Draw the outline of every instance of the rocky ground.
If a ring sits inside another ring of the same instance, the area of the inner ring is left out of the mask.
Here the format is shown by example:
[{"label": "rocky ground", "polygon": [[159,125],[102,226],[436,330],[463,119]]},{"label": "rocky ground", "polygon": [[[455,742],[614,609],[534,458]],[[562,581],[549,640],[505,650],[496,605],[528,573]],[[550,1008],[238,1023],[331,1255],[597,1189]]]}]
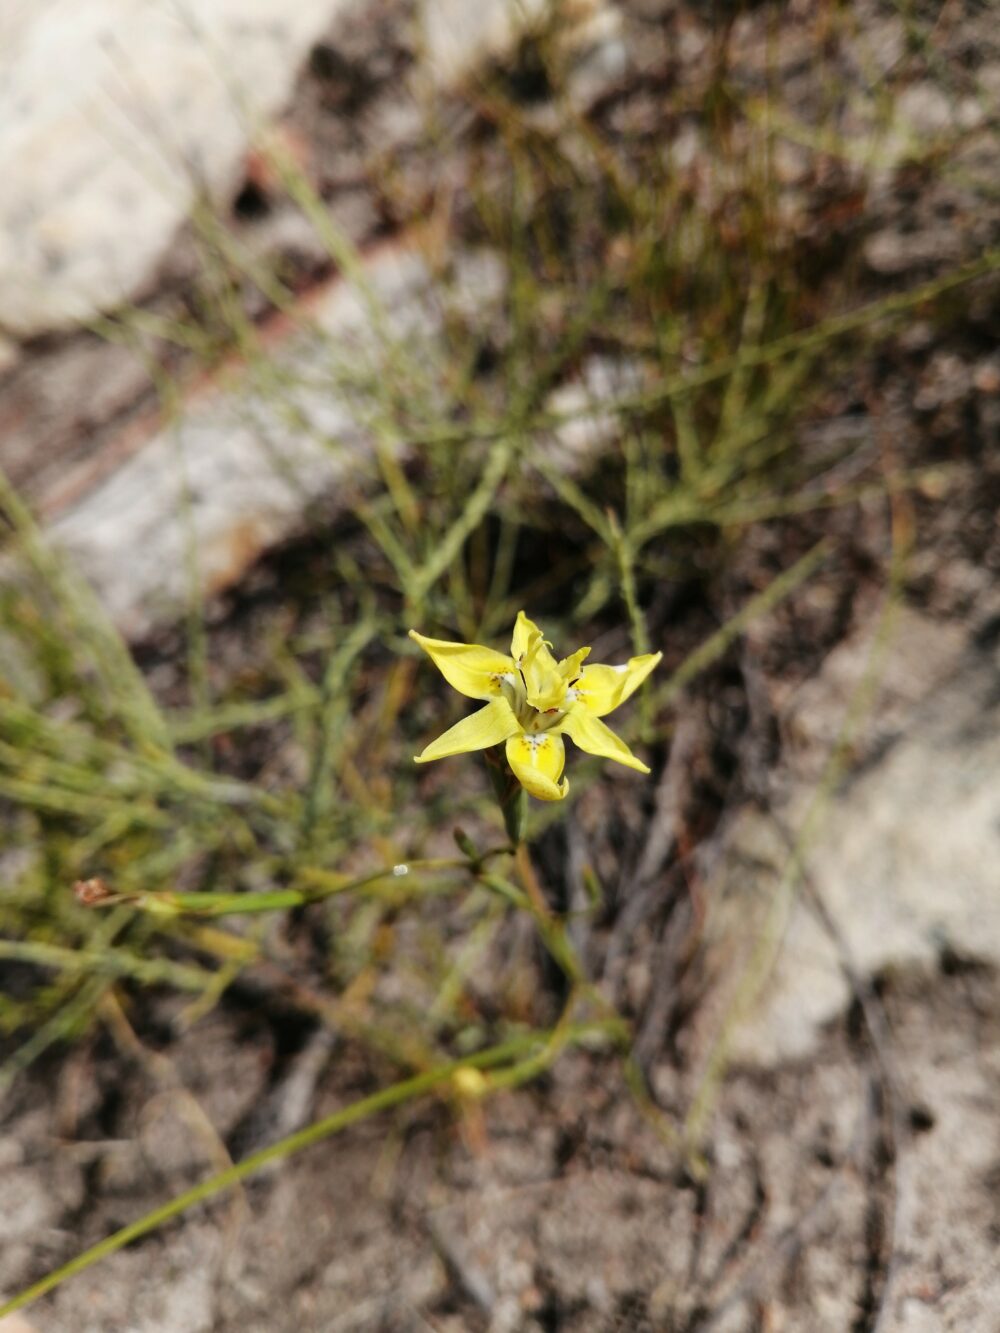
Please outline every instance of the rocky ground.
[{"label": "rocky ground", "polygon": [[[483,1125],[463,1135],[448,1107],[431,1105],[389,1124],[380,1120],[329,1143],[75,1279],[10,1327],[46,1330],[413,1329],[848,1329],[879,1327],[911,1331],[991,1328],[998,1302],[995,1189],[998,1149],[994,1108],[1000,1076],[997,982],[988,964],[950,959],[899,970],[878,986],[878,1019],[870,1026],[860,1003],[816,1040],[805,1057],[770,1067],[752,1061],[731,1071],[711,1126],[705,1179],[689,1176],[599,1060],[570,1055],[542,1085],[491,1102]],[[5,1119],[2,1281],[7,1289],[198,1178],[214,1158],[180,1091],[163,1089],[146,1070],[97,1047],[64,1061],[58,1075],[27,1081]],[[272,1038],[238,1015],[214,1019],[169,1052],[179,1078],[224,1135],[246,1115],[265,1085],[262,1056]],[[325,1060],[312,1110],[320,1115],[366,1087],[362,1073]]]},{"label": "rocky ground", "polygon": [[[201,1330],[720,1330],[726,1333],[992,1333],[1000,1310],[997,1101],[1000,1090],[1000,927],[995,870],[1000,832],[999,366],[995,282],[967,288],[951,321],[913,316],[849,390],[840,385],[801,436],[803,450],[853,430],[868,461],[886,442],[914,465],[940,467],[893,517],[918,529],[896,597],[887,595],[884,495],[780,539],[830,536],[850,549],[829,576],[747,631],[729,668],[685,695],[649,809],[625,809],[626,836],[594,800],[539,849],[551,877],[580,841],[620,862],[617,911],[578,941],[592,971],[633,1018],[658,1115],[644,1115],[608,1054],[570,1052],[539,1083],[472,1108],[434,1099],[326,1141],[89,1270],[0,1327],[4,1333],[197,1333]],[[20,184],[0,212],[0,461],[150,660],[170,660],[169,624],[186,594],[174,504],[177,448],[194,464],[186,476],[208,593],[237,587],[247,570],[271,588],[299,547],[267,562],[272,545],[307,530],[311,503],[335,525],[347,461],[313,451],[307,430],[282,487],[260,438],[279,429],[253,365],[231,348],[209,364],[183,346],[162,352],[188,406],[180,425],[164,417],[143,346],[79,330],[127,296],[149,320],[171,321],[188,304],[200,261],[190,188],[146,193],[131,152],[95,179],[87,167],[109,127],[75,115],[32,73],[63,49],[58,5],[5,22],[27,93],[5,84],[0,167]],[[232,210],[242,244],[287,264],[288,281],[315,324],[306,334],[250,290],[244,298],[274,364],[303,371],[299,410],[361,454],[369,438],[351,403],[309,394],[307,369],[330,345],[368,349],[366,313],[332,272],[329,252],[277,189],[233,107],[232,88],[199,70],[193,99],[189,61],[223,44],[288,151],[305,165],[403,334],[430,349],[468,288],[487,311],[507,276],[462,230],[459,199],[483,161],[459,86],[471,71],[506,64],[527,79],[506,6],[425,5],[257,4],[217,7],[215,34],[171,26],[176,62],[119,27],[133,79],[111,102],[134,133],[140,84],[206,192]],[[237,987],[206,1021],[178,1036],[175,998],[143,999],[132,1016],[143,1046],[114,1025],[34,1066],[6,1095],[0,1125],[0,1293],[10,1293],[217,1167],[371,1090],[376,1074],[357,1049]],[[1000,161],[1000,54],[989,6],[948,6],[924,26],[887,7],[855,5],[848,35],[817,48],[818,10],[791,5],[775,37],[766,6],[720,18],[741,92],[779,83],[796,119],[775,162],[788,229],[816,261],[826,229],[849,251],[865,299],[904,289],[997,246],[1000,216],[985,188]],[[601,107],[623,133],[661,135],[696,190],[719,189],[701,102],[721,32],[696,6],[634,0],[577,5],[567,39],[576,108]],[[74,79],[98,106],[110,56],[100,36],[127,6],[79,5]],[[730,1063],[699,1128],[704,1171],[660,1131],[696,1111],[722,1042]],[[732,581],[741,596],[791,559],[766,536],[741,554]],[[238,658],[253,630],[238,593],[217,603],[216,635]],[[560,443],[584,472],[601,435]],[[444,298],[434,254],[460,236]],[[432,147],[423,134],[429,104],[442,118]],[[932,141],[939,171],[910,157]],[[890,107],[881,92],[905,68]],[[721,770],[740,772],[718,797]],[[83,171],[95,192],[70,188]]]}]

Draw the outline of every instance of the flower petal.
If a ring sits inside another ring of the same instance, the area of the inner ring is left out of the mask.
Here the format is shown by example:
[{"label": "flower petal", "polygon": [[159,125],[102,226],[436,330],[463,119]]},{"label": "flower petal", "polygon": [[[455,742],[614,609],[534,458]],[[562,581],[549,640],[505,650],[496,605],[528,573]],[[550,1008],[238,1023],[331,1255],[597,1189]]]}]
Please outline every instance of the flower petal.
[{"label": "flower petal", "polygon": [[537,626],[521,610],[516,621],[512,642],[514,659],[523,679],[528,703],[542,713],[561,706],[564,700],[566,683],[559,666]]},{"label": "flower petal", "polygon": [[518,614],[512,636],[511,650],[514,661],[517,662],[526,652],[534,639],[542,640],[542,634],[540,628],[521,610]]},{"label": "flower petal", "polygon": [[423,763],[461,753],[481,750],[505,741],[520,730],[518,722],[506,698],[502,697],[493,700],[484,707],[456,724],[426,747],[420,755],[415,757],[415,762]]},{"label": "flower petal", "polygon": [[632,753],[626,744],[605,724],[584,709],[575,707],[566,717],[561,728],[564,733],[569,735],[577,746],[588,753],[609,759],[644,773],[649,773],[650,769]]},{"label": "flower petal", "polygon": [[595,664],[583,667],[575,689],[578,702],[592,717],[601,717],[612,711],[630,697],[662,659],[661,652],[631,658],[627,664],[612,666]]},{"label": "flower petal", "polygon": [[549,732],[531,734],[521,733],[508,739],[506,746],[507,761],[521,785],[533,796],[542,800],[559,800],[565,797],[569,789],[568,779],[560,781],[565,761],[565,747],[560,735]]},{"label": "flower petal", "polygon": [[513,676],[516,668],[512,659],[490,648],[428,638],[411,629],[409,634],[429,655],[449,684],[469,698],[490,699],[500,695],[503,676]]},{"label": "flower petal", "polygon": [[576,681],[580,676],[583,662],[589,655],[591,651],[590,647],[582,647],[569,657],[561,660],[558,664],[558,671],[567,685]]}]

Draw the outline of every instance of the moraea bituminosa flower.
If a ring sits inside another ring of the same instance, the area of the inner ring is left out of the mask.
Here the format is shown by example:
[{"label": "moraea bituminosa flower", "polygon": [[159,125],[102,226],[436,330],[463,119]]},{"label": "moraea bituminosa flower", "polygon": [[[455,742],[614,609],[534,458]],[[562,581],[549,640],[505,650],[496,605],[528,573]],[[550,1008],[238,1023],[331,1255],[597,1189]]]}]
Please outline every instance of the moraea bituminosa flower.
[{"label": "moraea bituminosa flower", "polygon": [[415,761],[421,763],[505,743],[507,761],[518,780],[531,795],[544,800],[560,800],[568,794],[569,781],[562,777],[565,762],[564,735],[568,735],[580,749],[646,773],[650,771],[601,719],[629,698],[661,660],[662,653],[639,655],[621,666],[583,665],[591,650],[584,646],[568,658],[556,661],[537,626],[521,610],[515,623],[510,657],[487,647],[427,638],[410,629],[410,636],[427,652],[450,685],[468,697],[487,701],[485,707],[456,724],[424,749]]}]

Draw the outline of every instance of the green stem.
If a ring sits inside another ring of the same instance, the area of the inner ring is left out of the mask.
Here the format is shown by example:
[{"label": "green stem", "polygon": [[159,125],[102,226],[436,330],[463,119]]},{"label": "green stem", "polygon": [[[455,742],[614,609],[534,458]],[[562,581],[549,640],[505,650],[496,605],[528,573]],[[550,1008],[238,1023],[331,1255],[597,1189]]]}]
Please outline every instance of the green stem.
[{"label": "green stem", "polygon": [[[137,909],[161,917],[192,915],[204,918],[216,918],[229,915],[250,915],[305,906],[333,896],[357,891],[386,880],[397,881],[418,870],[442,870],[468,871],[468,859],[450,858],[425,858],[383,868],[362,877],[351,879],[321,867],[304,867],[297,873],[304,886],[256,893],[141,891],[114,893],[92,904],[97,907],[127,903]],[[490,849],[479,857],[480,865],[509,848]]]},{"label": "green stem", "polygon": [[87,972],[106,977],[132,977],[146,984],[168,983],[179,989],[200,992],[212,982],[212,973],[168,960],[137,958],[118,949],[103,951],[91,949],[72,949],[40,942],[0,940],[0,958],[55,968],[67,972]]},{"label": "green stem", "polygon": [[502,751],[497,747],[490,747],[483,752],[492,785],[512,847],[516,848],[524,842],[527,820],[527,794],[511,770]]},{"label": "green stem", "polygon": [[521,841],[515,849],[515,865],[526,896],[528,906],[534,918],[545,946],[556,963],[575,986],[586,986],[586,980],[583,966],[567,933],[564,920],[554,914],[546,900],[533,865],[527,844]]}]

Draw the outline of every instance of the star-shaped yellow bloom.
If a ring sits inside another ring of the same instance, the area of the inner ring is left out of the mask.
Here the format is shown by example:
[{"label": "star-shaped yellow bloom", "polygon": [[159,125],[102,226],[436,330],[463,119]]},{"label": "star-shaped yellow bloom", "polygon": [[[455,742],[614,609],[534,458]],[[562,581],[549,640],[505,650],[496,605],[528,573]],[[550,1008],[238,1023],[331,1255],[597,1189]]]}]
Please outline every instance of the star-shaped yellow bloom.
[{"label": "star-shaped yellow bloom", "polygon": [[649,770],[601,719],[629,698],[661,660],[662,653],[639,655],[621,666],[583,665],[591,650],[584,646],[570,657],[556,661],[538,627],[521,611],[514,627],[510,657],[487,647],[428,638],[410,629],[410,636],[427,652],[448,682],[465,696],[486,701],[486,706],[453,726],[416,757],[418,764],[505,743],[507,761],[518,780],[530,794],[545,801],[565,798],[570,784],[562,776],[565,763],[564,733],[581,749],[648,774]]}]

